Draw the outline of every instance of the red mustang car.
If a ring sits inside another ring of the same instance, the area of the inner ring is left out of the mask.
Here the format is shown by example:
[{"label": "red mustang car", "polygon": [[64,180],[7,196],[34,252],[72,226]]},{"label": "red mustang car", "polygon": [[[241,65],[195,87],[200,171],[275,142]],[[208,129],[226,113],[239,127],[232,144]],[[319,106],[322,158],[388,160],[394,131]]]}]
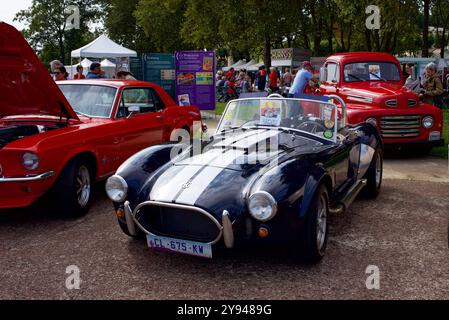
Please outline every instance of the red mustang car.
[{"label": "red mustang car", "polygon": [[418,95],[403,87],[404,81],[399,62],[393,55],[385,53],[367,52],[338,53],[327,58],[324,67],[320,70],[321,85],[319,89],[319,94],[332,95],[338,95],[346,101],[348,123],[355,124],[366,121],[371,122],[379,128],[385,144],[400,145],[420,145],[427,151],[432,147],[442,145],[443,113],[438,107],[420,101]]},{"label": "red mustang car", "polygon": [[198,107],[179,107],[162,88],[153,84],[137,81],[84,80],[55,83],[21,34],[12,27],[0,22],[0,209],[29,206],[44,194],[51,192],[58,210],[68,215],[76,216],[86,213],[89,207],[93,183],[114,173],[121,163],[135,153],[147,147],[169,141],[172,131],[184,129],[192,134],[194,121],[202,121]]}]

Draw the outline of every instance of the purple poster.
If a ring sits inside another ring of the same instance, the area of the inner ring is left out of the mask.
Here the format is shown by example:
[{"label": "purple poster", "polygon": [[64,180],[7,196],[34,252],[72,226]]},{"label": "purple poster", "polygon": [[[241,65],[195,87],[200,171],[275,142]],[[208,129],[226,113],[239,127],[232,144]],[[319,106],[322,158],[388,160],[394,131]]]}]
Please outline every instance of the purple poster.
[{"label": "purple poster", "polygon": [[181,51],[176,53],[176,93],[177,103],[180,105],[193,105],[198,107],[202,110],[215,110],[215,83],[214,79],[215,69],[215,52],[211,51]]}]

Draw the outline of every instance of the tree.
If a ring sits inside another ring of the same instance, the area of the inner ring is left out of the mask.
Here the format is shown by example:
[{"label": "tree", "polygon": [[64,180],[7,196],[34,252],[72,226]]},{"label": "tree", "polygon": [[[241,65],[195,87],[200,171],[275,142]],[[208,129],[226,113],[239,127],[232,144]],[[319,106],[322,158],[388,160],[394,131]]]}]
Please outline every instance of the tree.
[{"label": "tree", "polygon": [[[48,53],[50,48],[53,53],[57,47],[59,55],[59,60],[63,63],[68,60],[68,53],[86,41],[92,40],[93,36],[89,31],[89,23],[96,20],[100,11],[99,1],[95,0],[33,0],[30,8],[21,11],[16,15],[15,20],[25,22],[28,26],[23,30],[24,35],[37,52],[41,54],[44,52]],[[74,12],[70,9],[74,6],[79,10],[80,22],[80,29],[69,29],[67,22],[69,16]]]},{"label": "tree", "polygon": [[429,43],[428,39],[429,31],[429,22],[430,4],[430,0],[423,0],[423,13],[424,21],[423,19],[422,40],[422,57],[428,57],[429,55]]},{"label": "tree", "polygon": [[434,0],[434,2],[431,11],[431,17],[432,25],[437,28],[436,33],[437,40],[437,44],[440,50],[440,57],[444,59],[445,53],[445,48],[449,42],[449,37],[447,34],[449,30],[449,0]]},{"label": "tree", "polygon": [[163,1],[157,0],[140,0],[134,13],[136,19],[139,26],[143,28],[146,36],[153,44],[156,50],[162,52],[173,52],[177,50],[187,50],[193,48],[190,44],[185,42],[181,35],[181,30],[185,20],[185,14],[187,6],[187,2],[183,0],[167,0]]},{"label": "tree", "polygon": [[110,38],[124,46],[135,50],[139,53],[146,53],[155,50],[154,46],[150,38],[146,36],[145,32],[141,26],[137,22],[137,20],[134,14],[138,6],[139,0],[102,0],[103,5],[106,13],[104,24]]}]

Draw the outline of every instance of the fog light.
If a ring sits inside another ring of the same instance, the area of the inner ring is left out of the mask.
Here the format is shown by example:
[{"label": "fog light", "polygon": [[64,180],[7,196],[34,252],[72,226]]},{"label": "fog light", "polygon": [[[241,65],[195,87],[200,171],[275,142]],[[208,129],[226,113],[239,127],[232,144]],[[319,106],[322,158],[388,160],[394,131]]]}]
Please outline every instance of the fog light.
[{"label": "fog light", "polygon": [[269,234],[269,232],[267,228],[265,227],[260,227],[258,231],[258,234],[260,238],[266,238]]},{"label": "fog light", "polygon": [[118,210],[117,208],[116,214],[118,218],[124,218],[125,216],[125,212],[123,208],[119,208]]}]

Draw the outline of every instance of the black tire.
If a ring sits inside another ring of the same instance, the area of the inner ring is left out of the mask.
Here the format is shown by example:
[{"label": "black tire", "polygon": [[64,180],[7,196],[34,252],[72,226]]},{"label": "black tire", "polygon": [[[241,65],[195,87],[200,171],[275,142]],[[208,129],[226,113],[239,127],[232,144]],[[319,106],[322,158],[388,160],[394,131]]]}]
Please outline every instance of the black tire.
[{"label": "black tire", "polygon": [[93,168],[89,161],[81,157],[79,157],[70,161],[63,170],[56,183],[54,189],[54,201],[56,209],[59,213],[66,217],[77,218],[85,215],[89,210],[92,200],[93,186],[95,177]]},{"label": "black tire", "polygon": [[[299,239],[297,248],[295,250],[295,257],[300,261],[309,264],[316,264],[320,262],[324,256],[327,244],[328,236],[329,201],[329,198],[327,188],[322,184],[317,190],[307,212],[303,225],[299,234]],[[318,234],[318,225],[319,217],[322,218],[324,213],[323,229],[321,229],[322,233]]]},{"label": "black tire", "polygon": [[374,199],[379,195],[382,183],[383,173],[383,154],[381,149],[377,149],[373,157],[372,161],[368,170],[364,177],[367,181],[367,185],[365,187],[362,191],[362,194],[364,197]]},{"label": "black tire", "polygon": [[134,236],[130,234],[128,229],[126,223],[122,222],[121,220],[117,219],[118,222],[121,229],[123,233],[132,238],[137,240],[141,240],[145,239],[145,233],[143,232],[136,226],[136,229],[137,235]]}]

